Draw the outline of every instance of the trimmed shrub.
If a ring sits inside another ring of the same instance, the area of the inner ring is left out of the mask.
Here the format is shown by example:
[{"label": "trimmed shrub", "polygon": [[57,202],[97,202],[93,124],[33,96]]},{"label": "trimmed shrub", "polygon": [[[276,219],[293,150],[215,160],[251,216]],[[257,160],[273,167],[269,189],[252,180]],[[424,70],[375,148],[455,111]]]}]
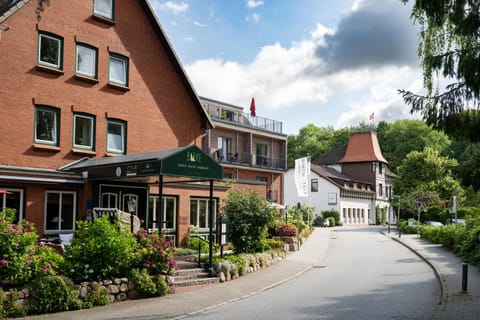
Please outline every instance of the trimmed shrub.
[{"label": "trimmed shrub", "polygon": [[339,226],[340,224],[340,213],[334,210],[329,210],[331,211],[322,211],[321,214],[324,220],[330,218],[330,217],[334,218],[333,222],[333,224],[331,219],[329,219],[330,225],[332,227],[338,224]]},{"label": "trimmed shrub", "polygon": [[81,308],[82,304],[81,300],[78,297],[78,292],[74,288],[73,283],[67,278],[59,276],[46,276],[34,280],[29,286],[30,293],[28,299],[28,305],[29,313],[34,314],[52,313],[57,312],[71,310],[77,310]]},{"label": "trimmed shrub", "polygon": [[0,281],[7,279],[14,285],[22,285],[31,281],[36,278],[47,275],[53,275],[57,273],[59,266],[63,262],[63,257],[52,248],[38,245],[38,235],[35,228],[32,224],[25,220],[17,224],[13,223],[15,216],[15,211],[7,208],[0,213]]},{"label": "trimmed shrub", "polygon": [[224,211],[227,217],[227,231],[229,239],[233,244],[236,253],[242,253],[255,252],[257,248],[257,242],[266,239],[268,227],[273,225],[275,216],[277,213],[276,209],[266,204],[264,200],[259,195],[254,192],[248,194],[238,191],[230,190],[225,203]]},{"label": "trimmed shrub", "polygon": [[329,217],[327,218],[329,222],[329,227],[334,227],[336,224],[336,219],[333,217]]},{"label": "trimmed shrub", "polygon": [[147,269],[144,268],[140,270],[138,269],[132,269],[130,273],[130,277],[135,287],[141,295],[143,297],[149,297],[165,295],[168,291],[168,286],[162,276],[158,275],[156,276],[150,276]]},{"label": "trimmed shrub", "polygon": [[147,268],[150,275],[167,274],[176,269],[176,261],[173,259],[175,254],[175,248],[157,233],[148,234],[146,230],[141,230],[137,233],[139,248],[138,248],[140,256],[141,266]]},{"label": "trimmed shrub", "polygon": [[296,236],[298,232],[297,228],[295,225],[291,224],[284,224],[277,227],[276,226],[275,232],[277,236]]},{"label": "trimmed shrub", "polygon": [[109,217],[105,215],[90,222],[86,221],[78,221],[76,235],[72,240],[70,246],[65,247],[65,263],[63,267],[64,273],[77,282],[107,279],[123,276],[128,273],[132,266],[139,263],[139,256],[136,249],[138,248],[136,239],[130,232],[120,227],[118,221],[111,223]]}]

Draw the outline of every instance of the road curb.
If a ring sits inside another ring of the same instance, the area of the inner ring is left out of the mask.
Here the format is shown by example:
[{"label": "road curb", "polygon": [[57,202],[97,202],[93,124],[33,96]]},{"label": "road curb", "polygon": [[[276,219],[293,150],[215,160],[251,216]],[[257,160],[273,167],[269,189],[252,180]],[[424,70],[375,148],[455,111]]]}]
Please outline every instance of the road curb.
[{"label": "road curb", "polygon": [[434,272],[435,275],[439,283],[440,289],[440,300],[438,303],[439,305],[446,304],[446,301],[447,297],[445,294],[447,290],[446,290],[444,282],[442,279],[441,273],[433,262],[400,239],[387,234],[383,231],[380,231],[380,233],[401,244],[405,247],[407,248],[428,264]]}]

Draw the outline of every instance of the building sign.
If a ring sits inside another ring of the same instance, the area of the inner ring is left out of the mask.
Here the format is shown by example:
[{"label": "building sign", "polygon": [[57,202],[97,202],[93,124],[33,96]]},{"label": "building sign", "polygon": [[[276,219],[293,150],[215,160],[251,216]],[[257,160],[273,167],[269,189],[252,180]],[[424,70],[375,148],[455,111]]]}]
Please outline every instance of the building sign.
[{"label": "building sign", "polygon": [[223,168],[215,161],[195,145],[186,147],[177,149],[160,151],[156,153],[142,154],[121,156],[113,158],[111,163],[103,164],[100,166],[93,165],[87,168],[90,180],[130,177],[142,177],[156,175],[181,176],[185,177],[223,180]]},{"label": "building sign", "polygon": [[331,205],[336,205],[337,203],[337,193],[333,192],[329,192],[328,195],[328,204]]},{"label": "building sign", "polygon": [[297,193],[298,197],[308,197],[308,193],[310,176],[310,160],[308,156],[303,158],[297,159],[295,161],[295,184],[297,189]]}]

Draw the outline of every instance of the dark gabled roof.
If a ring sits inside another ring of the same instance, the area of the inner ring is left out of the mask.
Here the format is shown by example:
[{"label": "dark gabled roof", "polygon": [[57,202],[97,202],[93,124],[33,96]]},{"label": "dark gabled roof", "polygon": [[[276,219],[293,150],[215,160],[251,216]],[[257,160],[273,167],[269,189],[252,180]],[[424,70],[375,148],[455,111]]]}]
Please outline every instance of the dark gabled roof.
[{"label": "dark gabled roof", "polygon": [[[341,189],[345,189],[345,182],[361,184],[362,185],[370,185],[370,183],[362,181],[354,180],[332,168],[329,168],[321,165],[311,164],[311,171],[312,171],[322,177],[334,184]],[[374,191],[365,190],[361,189],[355,191],[370,193],[374,193]]]},{"label": "dark gabled roof", "polygon": [[343,157],[345,153],[346,147],[346,145],[339,145],[334,149],[324,154],[318,158],[312,161],[313,164],[322,165],[338,164]]},{"label": "dark gabled roof", "polygon": [[26,2],[28,2],[28,0],[27,1],[21,0],[0,0],[0,22],[2,21],[1,17],[11,9],[13,9],[12,12],[12,13],[18,8],[17,5],[19,3],[23,5]]}]

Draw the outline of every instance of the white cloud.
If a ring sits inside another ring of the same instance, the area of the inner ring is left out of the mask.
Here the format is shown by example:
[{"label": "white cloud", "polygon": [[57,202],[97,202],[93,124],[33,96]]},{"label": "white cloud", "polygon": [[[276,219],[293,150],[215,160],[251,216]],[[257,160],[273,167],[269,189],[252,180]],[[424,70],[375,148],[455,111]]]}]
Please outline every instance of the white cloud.
[{"label": "white cloud", "polygon": [[[262,105],[263,116],[268,117],[269,111],[279,113],[281,109],[299,110],[295,116],[302,119],[303,124],[320,122],[324,114],[332,114],[337,119],[328,124],[339,128],[353,126],[363,121],[368,122],[370,113],[375,112],[375,122],[384,121],[393,121],[400,118],[412,118],[397,89],[407,89],[417,92],[422,88],[421,70],[412,64],[385,60],[382,64],[357,64],[354,68],[332,68],[329,59],[318,54],[318,48],[326,45],[336,31],[319,24],[311,32],[309,38],[286,46],[276,43],[261,47],[253,60],[244,64],[234,61],[226,61],[220,57],[196,61],[185,67],[198,93],[202,96],[246,107],[253,95]],[[358,11],[364,2],[358,1]],[[276,120],[288,122],[289,118]]]},{"label": "white cloud", "polygon": [[248,15],[246,18],[247,21],[257,23],[261,20],[259,19],[261,19],[260,14],[256,13],[251,13],[253,14]]},{"label": "white cloud", "polygon": [[194,23],[194,25],[202,28],[203,28],[208,26],[197,21],[194,21],[193,25]]},{"label": "white cloud", "polygon": [[165,11],[169,11],[173,13],[174,14],[178,14],[187,11],[189,6],[186,2],[178,2],[170,1],[164,2],[154,1],[152,4],[155,10]]},{"label": "white cloud", "polygon": [[252,9],[257,7],[262,6],[264,5],[264,1],[250,0],[248,0],[246,4],[247,8],[248,8]]}]

